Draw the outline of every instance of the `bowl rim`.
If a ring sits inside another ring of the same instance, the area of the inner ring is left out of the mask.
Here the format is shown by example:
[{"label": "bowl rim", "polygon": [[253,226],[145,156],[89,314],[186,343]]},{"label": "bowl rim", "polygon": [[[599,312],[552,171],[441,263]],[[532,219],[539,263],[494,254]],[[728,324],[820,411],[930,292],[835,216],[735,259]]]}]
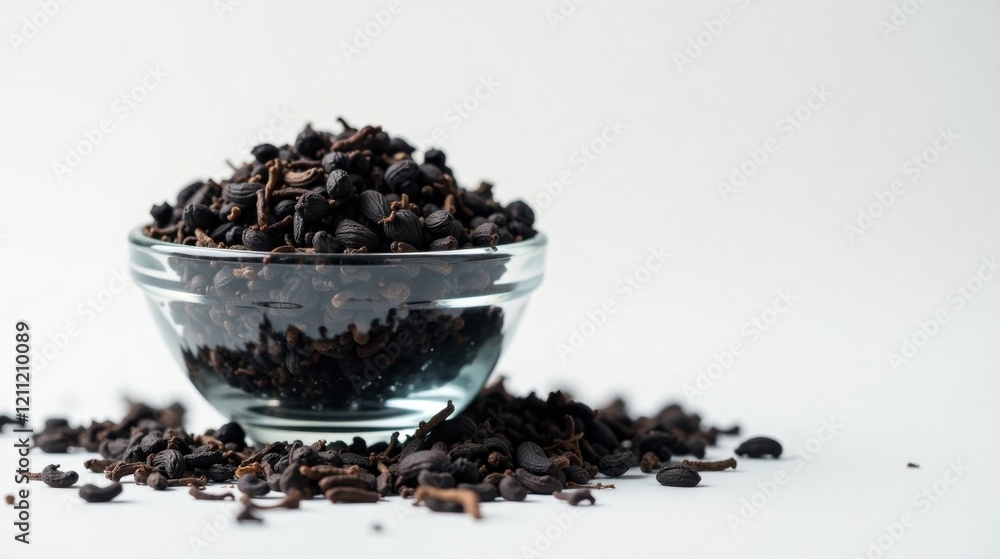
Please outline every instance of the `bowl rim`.
[{"label": "bowl rim", "polygon": [[168,256],[262,264],[275,263],[323,263],[349,265],[440,263],[445,262],[451,263],[503,259],[540,251],[547,245],[548,240],[545,234],[539,231],[535,236],[528,240],[489,247],[481,247],[433,252],[426,251],[407,253],[358,253],[354,254],[336,253],[280,253],[244,250],[236,251],[228,249],[198,247],[154,239],[142,233],[146,225],[140,225],[129,231],[128,240],[131,247]]}]

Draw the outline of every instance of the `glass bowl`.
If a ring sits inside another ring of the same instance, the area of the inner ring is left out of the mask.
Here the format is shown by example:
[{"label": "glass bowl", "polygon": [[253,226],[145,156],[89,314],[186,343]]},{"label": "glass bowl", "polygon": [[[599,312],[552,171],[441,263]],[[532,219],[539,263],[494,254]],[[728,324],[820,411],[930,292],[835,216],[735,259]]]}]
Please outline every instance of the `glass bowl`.
[{"label": "glass bowl", "polygon": [[269,253],[193,247],[150,239],[137,228],[129,235],[132,276],[141,287],[168,346],[198,390],[223,414],[242,423],[254,441],[340,439],[361,436],[371,441],[385,439],[395,430],[405,434],[443,408],[450,399],[459,411],[467,406],[486,382],[519,320],[529,295],[542,281],[546,241],[542,234],[525,241],[488,248],[401,254],[333,254]]}]

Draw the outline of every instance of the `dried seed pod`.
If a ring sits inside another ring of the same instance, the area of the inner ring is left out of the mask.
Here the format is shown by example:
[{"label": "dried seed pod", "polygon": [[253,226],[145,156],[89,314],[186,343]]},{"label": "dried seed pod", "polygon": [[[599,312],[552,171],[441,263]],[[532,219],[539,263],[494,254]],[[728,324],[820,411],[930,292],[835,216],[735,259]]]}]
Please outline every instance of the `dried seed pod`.
[{"label": "dried seed pod", "polygon": [[203,204],[192,204],[184,208],[183,213],[183,221],[189,232],[193,232],[197,229],[209,230],[217,224],[218,220],[218,216],[207,206]]},{"label": "dried seed pod", "polygon": [[319,489],[324,492],[335,487],[354,487],[368,491],[372,489],[371,484],[366,480],[357,475],[330,475],[319,480]]},{"label": "dried seed pod", "polygon": [[466,489],[475,492],[479,498],[479,502],[490,502],[496,500],[499,495],[498,487],[491,483],[483,482],[474,484],[466,483],[457,485],[459,489]]},{"label": "dried seed pod", "polygon": [[349,219],[344,219],[337,227],[335,233],[336,240],[346,247],[356,249],[362,248],[373,249],[378,245],[378,238],[376,234],[361,224]]},{"label": "dried seed pod", "polygon": [[79,496],[85,501],[92,503],[107,502],[113,499],[122,492],[122,486],[119,482],[114,482],[106,487],[101,487],[91,484],[87,484],[81,487],[79,491]]},{"label": "dried seed pod", "polygon": [[248,250],[266,252],[274,248],[277,244],[276,238],[269,233],[252,229],[244,229],[242,236],[242,243]]},{"label": "dried seed pod", "polygon": [[598,466],[600,473],[610,477],[619,477],[627,472],[631,468],[634,463],[635,459],[634,455],[630,452],[620,452],[622,453],[612,454],[602,457]]},{"label": "dried seed pod", "polygon": [[519,467],[514,473],[515,477],[520,481],[529,492],[537,494],[550,494],[563,489],[564,484],[551,476],[547,475],[536,475]]},{"label": "dried seed pod", "polygon": [[415,187],[414,181],[418,180],[420,173],[419,167],[413,160],[404,160],[393,164],[386,169],[384,178],[391,191],[398,194],[406,193],[409,189],[412,182]]},{"label": "dried seed pod", "polygon": [[593,478],[584,467],[574,464],[570,464],[562,470],[566,477],[567,481],[579,484],[587,484]]},{"label": "dried seed pod", "polygon": [[564,501],[571,506],[577,506],[584,501],[588,501],[593,506],[597,501],[588,488],[574,491],[568,492],[559,492],[553,493],[553,497]]},{"label": "dried seed pod", "polygon": [[323,168],[328,174],[336,170],[346,170],[350,162],[350,158],[346,153],[333,151],[335,152],[326,153],[321,160],[321,164]]},{"label": "dried seed pod", "polygon": [[158,470],[155,470],[146,476],[146,484],[151,488],[158,491],[162,491],[168,489],[170,485],[168,478]]},{"label": "dried seed pod", "polygon": [[446,453],[438,450],[423,450],[413,452],[404,457],[399,463],[399,476],[405,479],[415,479],[419,474],[421,470],[428,470],[434,472],[448,471],[451,463]]},{"label": "dried seed pod", "polygon": [[257,192],[264,188],[264,184],[258,183],[229,183],[224,186],[222,190],[222,195],[223,199],[241,206],[251,206],[257,203]]},{"label": "dried seed pod", "polygon": [[504,500],[511,501],[522,501],[526,498],[528,491],[526,487],[516,478],[512,476],[505,476],[500,481],[498,487],[499,494]]},{"label": "dried seed pod", "polygon": [[221,451],[213,449],[200,449],[184,456],[184,462],[186,467],[193,468],[197,468],[206,467],[224,462],[223,454]]},{"label": "dried seed pod", "polygon": [[509,219],[520,222],[529,227],[533,225],[535,221],[535,216],[531,206],[520,200],[510,201],[505,208],[507,216]]},{"label": "dried seed pod", "polygon": [[59,471],[60,464],[47,465],[41,472],[41,480],[48,486],[56,488],[67,488],[75,484],[79,478],[78,474],[74,471],[69,471],[65,472]]},{"label": "dried seed pod", "polygon": [[783,450],[781,444],[776,440],[766,437],[755,437],[747,440],[740,444],[735,451],[736,455],[745,456],[752,458],[761,458],[768,455],[774,458],[779,458]]},{"label": "dried seed pod", "polygon": [[313,234],[312,241],[312,246],[317,253],[335,253],[340,252],[341,248],[340,242],[336,240],[336,238],[325,231],[318,231]]},{"label": "dried seed pod", "polygon": [[243,493],[250,497],[262,497],[270,492],[270,488],[265,480],[263,480],[254,475],[248,475],[240,476],[237,482],[237,489]]},{"label": "dried seed pod", "polygon": [[327,213],[330,207],[327,198],[320,194],[316,193],[309,193],[301,196],[295,204],[294,208],[296,213],[301,216],[306,221],[316,221],[322,219]]},{"label": "dried seed pod", "polygon": [[423,236],[420,226],[419,218],[413,213],[407,210],[398,210],[393,213],[393,217],[385,222],[383,226],[386,236],[395,241],[403,242],[415,246],[421,245]]},{"label": "dried seed pod", "polygon": [[456,238],[452,236],[447,236],[435,240],[430,243],[429,248],[430,251],[442,251],[453,250],[458,247],[458,242]]},{"label": "dried seed pod", "polygon": [[258,163],[265,164],[271,160],[277,158],[279,155],[279,149],[273,145],[268,143],[264,143],[256,146],[250,151]]},{"label": "dried seed pod", "polygon": [[682,460],[682,464],[688,466],[697,471],[722,471],[729,468],[735,469],[737,465],[736,459],[732,458],[720,461],[711,461],[707,462],[703,461]]},{"label": "dried seed pod", "polygon": [[472,242],[474,246],[487,246],[494,247],[499,243],[500,237],[500,229],[493,223],[488,222],[480,225],[475,228],[472,234]]},{"label": "dried seed pod", "polygon": [[646,452],[642,457],[640,463],[640,468],[643,473],[652,473],[661,467],[661,461],[655,453],[651,452]]},{"label": "dried seed pod", "polygon": [[444,472],[432,472],[428,470],[421,470],[417,477],[418,486],[427,486],[446,489],[456,487],[456,482],[454,478],[450,473]]},{"label": "dried seed pod", "polygon": [[373,503],[377,502],[381,499],[381,495],[376,492],[354,487],[340,486],[328,489],[324,492],[324,496],[333,503]]},{"label": "dried seed pod", "polygon": [[376,223],[388,217],[390,213],[390,206],[388,202],[382,194],[373,190],[365,190],[359,196],[358,203],[361,214],[370,221]]},{"label": "dried seed pod", "polygon": [[454,217],[449,212],[442,210],[438,210],[425,217],[424,222],[424,226],[432,235],[447,235],[451,232],[454,221]]},{"label": "dried seed pod", "polygon": [[327,192],[330,198],[340,198],[349,195],[354,189],[354,183],[349,174],[345,170],[335,169],[330,171],[326,185]]},{"label": "dried seed pod", "polygon": [[532,441],[525,441],[518,446],[515,453],[516,463],[522,468],[534,474],[542,475],[547,473],[553,466],[553,461],[547,457],[544,450],[536,443]]},{"label": "dried seed pod", "polygon": [[656,474],[657,481],[662,485],[676,487],[693,487],[699,484],[701,480],[700,474],[691,467],[681,464],[676,464],[664,467]]},{"label": "dried seed pod", "polygon": [[184,457],[179,451],[171,449],[167,449],[158,453],[152,460],[152,466],[159,469],[170,479],[174,479],[182,477],[185,471],[185,461]]}]

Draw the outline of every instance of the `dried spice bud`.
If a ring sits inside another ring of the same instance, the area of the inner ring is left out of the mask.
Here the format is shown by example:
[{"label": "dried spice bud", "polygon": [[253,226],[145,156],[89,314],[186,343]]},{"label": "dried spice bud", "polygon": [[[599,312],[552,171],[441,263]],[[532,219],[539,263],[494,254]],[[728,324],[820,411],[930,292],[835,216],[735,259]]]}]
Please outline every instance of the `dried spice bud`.
[{"label": "dried spice bud", "polygon": [[274,248],[278,244],[271,234],[257,230],[249,229],[245,229],[242,236],[242,243],[248,250],[266,252]]},{"label": "dried spice bud", "polygon": [[635,457],[631,452],[623,452],[621,453],[607,455],[600,459],[599,466],[600,473],[610,477],[619,477],[627,473],[634,463]]},{"label": "dried spice bud", "polygon": [[157,470],[152,471],[146,478],[146,484],[151,488],[158,491],[162,491],[168,489],[170,485],[168,478]]},{"label": "dried spice bud", "polygon": [[563,469],[567,482],[571,482],[579,484],[587,484],[592,478],[587,469],[579,465],[571,464]]},{"label": "dried spice bud", "polygon": [[60,464],[55,464],[46,466],[41,473],[40,479],[48,486],[56,488],[67,488],[75,484],[79,478],[78,474],[75,471],[59,472]]},{"label": "dried spice bud", "polygon": [[474,246],[486,246],[495,247],[498,243],[500,239],[500,231],[496,224],[487,222],[480,225],[475,228],[472,234],[472,241]]},{"label": "dried spice bud", "polygon": [[222,190],[222,198],[237,205],[247,207],[252,207],[257,203],[258,191],[262,190],[265,185],[261,183],[230,183],[225,185]]},{"label": "dried spice bud", "polygon": [[688,466],[697,471],[722,471],[729,468],[736,469],[737,463],[733,457],[722,461],[701,461],[683,460],[681,464]]},{"label": "dried spice bud", "polygon": [[474,484],[468,483],[459,484],[458,489],[466,489],[476,493],[480,502],[491,502],[495,500],[499,497],[499,492],[497,486],[491,483],[484,482]]},{"label": "dried spice bud", "polygon": [[413,213],[407,210],[398,210],[393,213],[391,218],[385,222],[383,226],[386,236],[393,240],[402,242],[417,246],[421,244],[423,236],[421,231],[419,218]]},{"label": "dried spice bud", "polygon": [[523,501],[526,497],[528,492],[524,485],[516,478],[512,476],[505,476],[500,481],[498,486],[499,494],[504,500],[511,501]]},{"label": "dried spice bud", "polygon": [[347,196],[353,192],[355,188],[354,183],[350,175],[345,170],[336,169],[330,171],[326,185],[327,192],[330,198],[341,198]]},{"label": "dried spice bud", "polygon": [[317,231],[312,238],[312,246],[317,253],[333,253],[340,252],[341,246],[334,236],[324,231]]},{"label": "dried spice bud", "polygon": [[449,512],[453,512],[445,507],[436,508],[435,504],[449,502],[459,504],[463,510],[475,519],[480,519],[481,517],[479,506],[480,501],[477,493],[471,490],[465,489],[441,489],[423,486],[417,488],[414,493],[414,497],[418,502],[423,501],[430,509],[440,512],[444,511]]},{"label": "dried spice bud", "polygon": [[454,478],[450,473],[444,472],[433,472],[429,470],[422,470],[418,475],[417,480],[419,486],[427,486],[439,488],[452,488],[456,487],[456,482]]},{"label": "dried spice bud", "polygon": [[529,492],[537,494],[550,494],[563,489],[564,484],[550,475],[543,475],[541,476],[533,474],[519,467],[514,473],[515,476]]},{"label": "dried spice bud", "polygon": [[365,190],[359,196],[359,210],[363,216],[372,222],[377,223],[389,216],[391,210],[388,202],[382,194],[373,190]]},{"label": "dried spice bud", "polygon": [[255,475],[247,474],[239,477],[237,483],[237,489],[249,497],[262,497],[270,492],[270,488],[265,480],[261,479]]},{"label": "dried spice bud", "polygon": [[210,229],[215,226],[218,220],[218,216],[207,206],[203,204],[192,204],[184,208],[183,213],[183,221],[188,230],[192,232],[196,229]]},{"label": "dried spice bud", "polygon": [[152,466],[161,470],[170,479],[176,479],[182,477],[185,471],[185,461],[184,457],[179,451],[171,449],[167,449],[158,453],[152,460]]},{"label": "dried spice bud", "polygon": [[692,468],[686,465],[679,464],[663,467],[656,475],[657,481],[662,485],[674,487],[693,487],[699,484],[701,480],[700,474]]},{"label": "dried spice bud", "polygon": [[434,251],[440,251],[453,250],[458,247],[458,242],[456,238],[452,236],[442,237],[431,242],[429,246],[429,250]]},{"label": "dried spice bud", "polygon": [[520,222],[529,227],[533,225],[535,221],[535,216],[531,207],[523,201],[516,200],[509,203],[506,208],[507,215],[511,220]]},{"label": "dried spice bud", "polygon": [[525,441],[517,447],[515,457],[518,465],[528,471],[534,474],[542,475],[549,471],[553,464],[552,460],[547,457],[544,450],[536,443],[532,441]]},{"label": "dried spice bud", "polygon": [[454,217],[449,212],[442,210],[438,210],[425,217],[424,226],[432,235],[447,235],[451,232],[454,221]]},{"label": "dried spice bud", "polygon": [[420,177],[420,171],[418,166],[413,160],[403,160],[388,167],[385,172],[385,180],[391,192],[399,194],[407,193],[408,195],[416,186],[415,181]]},{"label": "dried spice bud", "polygon": [[559,492],[553,493],[553,497],[564,501],[571,506],[577,506],[584,501],[588,501],[592,505],[596,504],[596,500],[589,489],[580,489],[572,492]]},{"label": "dried spice bud", "polygon": [[381,500],[381,495],[376,492],[354,487],[341,486],[330,488],[324,492],[324,496],[333,503],[374,503]]},{"label": "dried spice bud", "polygon": [[221,463],[225,460],[221,451],[212,449],[200,449],[185,455],[185,467],[192,468],[202,468]]},{"label": "dried spice bud", "polygon": [[654,452],[646,452],[642,457],[640,463],[640,468],[643,473],[652,473],[661,467],[661,460]]},{"label": "dried spice bud", "polygon": [[356,249],[363,248],[370,249],[375,248],[378,244],[378,238],[375,233],[359,223],[349,219],[345,219],[337,226],[335,234],[336,240],[346,247]]},{"label": "dried spice bud", "polygon": [[736,448],[735,453],[741,456],[746,456],[750,458],[761,458],[768,455],[774,458],[779,458],[783,450],[780,443],[773,439],[766,437],[755,437],[747,440],[742,443]]},{"label": "dried spice bud", "polygon": [[398,474],[405,479],[415,479],[423,469],[435,472],[447,471],[450,467],[451,463],[446,453],[438,450],[425,450],[412,452],[400,460]]},{"label": "dried spice bud", "polygon": [[251,153],[257,161],[262,164],[265,164],[271,160],[277,158],[279,155],[279,149],[272,144],[264,143],[252,148]]},{"label": "dried spice bud", "polygon": [[350,162],[350,158],[346,153],[333,151],[335,152],[326,153],[321,160],[321,166],[327,173],[331,173],[335,170],[346,170]]},{"label": "dried spice bud", "polygon": [[197,500],[209,500],[216,501],[229,499],[230,500],[235,500],[235,496],[231,492],[219,493],[209,493],[202,490],[193,485],[189,486],[189,494]]},{"label": "dried spice bud", "polygon": [[316,221],[322,219],[327,213],[330,207],[328,201],[323,195],[315,193],[309,193],[301,196],[295,204],[295,212],[300,215],[306,221]]},{"label": "dried spice bud", "polygon": [[92,484],[88,484],[81,487],[79,491],[79,496],[85,501],[92,503],[107,502],[112,500],[122,492],[122,484],[115,482],[107,486],[101,487]]}]

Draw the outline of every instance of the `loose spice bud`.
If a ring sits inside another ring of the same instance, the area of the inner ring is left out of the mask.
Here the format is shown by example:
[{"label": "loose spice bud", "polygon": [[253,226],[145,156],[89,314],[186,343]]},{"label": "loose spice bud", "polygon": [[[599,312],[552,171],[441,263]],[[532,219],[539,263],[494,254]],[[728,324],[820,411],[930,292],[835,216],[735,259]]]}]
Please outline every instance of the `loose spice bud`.
[{"label": "loose spice bud", "polygon": [[235,498],[233,494],[229,492],[218,494],[213,494],[205,492],[194,485],[189,485],[189,494],[197,500],[212,500],[216,501],[225,499],[234,500]]},{"label": "loose spice bud", "polygon": [[432,501],[457,503],[461,506],[463,510],[475,519],[481,519],[481,515],[479,507],[480,500],[476,492],[466,489],[443,489],[428,487],[418,487],[414,493],[414,497],[418,502],[431,500]]},{"label": "loose spice bud", "polygon": [[558,499],[565,501],[571,506],[577,506],[584,501],[588,501],[592,506],[597,501],[588,489],[582,489],[571,492],[557,492],[553,493],[553,496]]},{"label": "loose spice bud", "polygon": [[735,469],[737,465],[736,459],[732,458],[720,461],[701,461],[683,460],[681,464],[688,466],[697,471],[722,471],[729,468]]},{"label": "loose spice bud", "polygon": [[56,488],[68,488],[75,484],[79,478],[78,474],[75,471],[59,472],[60,464],[47,465],[40,474],[28,474],[29,479],[39,479],[49,486]]},{"label": "loose spice bud", "polygon": [[689,466],[680,464],[663,467],[656,475],[657,481],[662,485],[676,487],[693,487],[699,484],[701,480],[700,474]]},{"label": "loose spice bud", "polygon": [[79,491],[79,496],[84,500],[91,503],[107,502],[113,499],[122,492],[122,486],[119,482],[114,482],[106,487],[101,487],[91,484],[87,484],[81,487]]},{"label": "loose spice bud", "polygon": [[377,502],[382,498],[379,493],[355,487],[340,486],[330,488],[324,492],[324,496],[333,503],[373,503]]},{"label": "loose spice bud", "polygon": [[746,456],[750,458],[761,458],[768,455],[774,458],[779,458],[783,450],[780,443],[773,439],[766,437],[755,437],[745,441],[736,448],[735,452],[737,455]]},{"label": "loose spice bud", "polygon": [[523,501],[526,497],[528,492],[524,485],[516,478],[512,476],[504,476],[500,481],[498,487],[500,495],[504,500],[511,501]]},{"label": "loose spice bud", "polygon": [[627,472],[631,468],[634,463],[635,459],[634,455],[630,452],[624,452],[608,455],[602,458],[599,463],[599,472],[610,477],[619,477]]}]

